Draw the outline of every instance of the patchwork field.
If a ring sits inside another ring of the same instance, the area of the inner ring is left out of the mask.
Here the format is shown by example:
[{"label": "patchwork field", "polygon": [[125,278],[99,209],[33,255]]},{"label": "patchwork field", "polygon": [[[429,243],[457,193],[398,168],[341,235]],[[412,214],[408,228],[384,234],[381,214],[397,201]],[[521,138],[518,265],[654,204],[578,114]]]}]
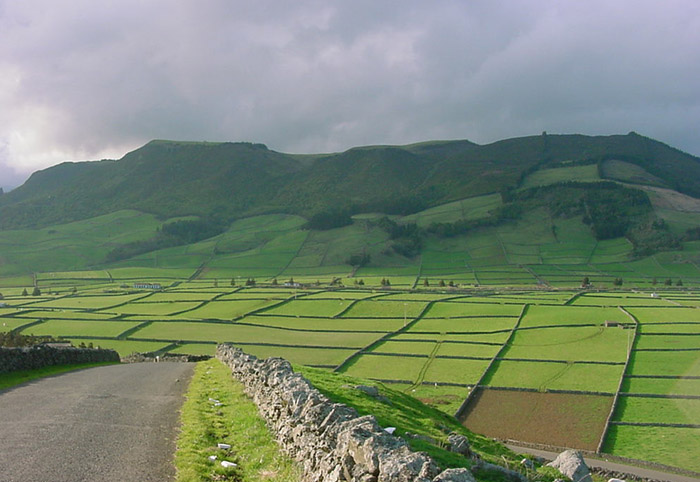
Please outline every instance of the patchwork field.
[{"label": "patchwork field", "polygon": [[[692,458],[674,455],[680,451],[688,455],[700,451],[700,310],[700,293],[690,290],[579,292],[572,290],[461,290],[427,287],[411,291],[392,285],[392,289],[363,286],[351,289],[314,282],[307,286],[261,283],[248,287],[235,275],[169,280],[158,270],[128,268],[117,275],[135,278],[105,279],[105,272],[63,273],[38,278],[41,296],[22,295],[21,286],[6,286],[0,314],[0,330],[65,338],[73,342],[113,348],[124,356],[134,352],[186,354],[213,354],[217,342],[231,342],[260,357],[281,356],[293,362],[381,381],[453,414],[464,405],[460,418],[467,427],[495,437],[595,450],[603,434],[614,395],[621,392],[602,447],[611,453],[700,469]],[[137,290],[132,285],[145,273],[160,275],[143,281],[161,280],[162,290]],[[495,269],[487,271],[490,281],[521,276],[524,271]],[[568,277],[581,274],[569,266]],[[681,449],[674,441],[686,440]],[[71,278],[71,284],[55,282]]]}]

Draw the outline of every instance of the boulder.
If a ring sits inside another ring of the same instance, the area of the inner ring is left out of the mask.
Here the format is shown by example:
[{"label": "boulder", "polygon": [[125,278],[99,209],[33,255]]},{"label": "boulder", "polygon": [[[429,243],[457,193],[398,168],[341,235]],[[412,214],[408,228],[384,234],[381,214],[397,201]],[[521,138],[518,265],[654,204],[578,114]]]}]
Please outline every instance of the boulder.
[{"label": "boulder", "polygon": [[448,437],[448,442],[450,445],[450,451],[456,453],[469,457],[471,455],[471,451],[469,441],[467,437],[463,435],[455,433],[451,433]]},{"label": "boulder", "polygon": [[547,465],[557,469],[564,475],[570,478],[574,482],[593,482],[590,471],[583,458],[580,452],[573,450],[566,450],[558,455],[556,459],[548,464]]},{"label": "boulder", "polygon": [[447,469],[434,478],[431,482],[477,482],[473,475],[468,469],[464,468],[453,468],[451,469]]}]

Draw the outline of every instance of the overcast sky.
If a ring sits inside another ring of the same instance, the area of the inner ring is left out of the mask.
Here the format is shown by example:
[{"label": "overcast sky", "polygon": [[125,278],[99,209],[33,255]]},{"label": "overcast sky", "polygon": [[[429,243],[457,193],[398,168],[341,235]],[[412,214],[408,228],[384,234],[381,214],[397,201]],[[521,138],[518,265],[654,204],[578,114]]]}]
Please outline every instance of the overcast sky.
[{"label": "overcast sky", "polygon": [[255,141],[282,152],[330,152],[368,144],[401,144],[432,139],[467,139],[480,143],[539,133],[623,134],[633,130],[700,156],[700,1],[584,0],[343,1],[135,0],[0,0],[0,188],[20,184],[31,172],[66,160],[116,159],[152,139]]}]

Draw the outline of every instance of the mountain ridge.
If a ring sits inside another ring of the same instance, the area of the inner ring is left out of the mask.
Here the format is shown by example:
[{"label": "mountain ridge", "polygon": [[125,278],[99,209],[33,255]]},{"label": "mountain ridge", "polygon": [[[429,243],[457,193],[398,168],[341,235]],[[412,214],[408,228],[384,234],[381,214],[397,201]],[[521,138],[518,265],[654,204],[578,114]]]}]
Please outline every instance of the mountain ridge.
[{"label": "mountain ridge", "polygon": [[198,142],[154,140],[116,160],[63,163],[35,173],[20,187],[0,197],[0,229],[44,226],[83,219],[123,209],[137,209],[163,218],[178,215],[214,216],[229,221],[245,216],[277,212],[309,216],[331,210],[391,212],[403,200],[412,200],[414,211],[463,198],[515,189],[528,174],[538,169],[578,163],[592,164],[614,159],[637,165],[681,193],[700,198],[700,159],[655,140],[636,134],[601,136],[544,134],[507,139],[480,145],[467,140],[429,141],[401,146],[358,146],[339,153],[315,154],[287,154],[268,149],[264,144],[241,142]]}]

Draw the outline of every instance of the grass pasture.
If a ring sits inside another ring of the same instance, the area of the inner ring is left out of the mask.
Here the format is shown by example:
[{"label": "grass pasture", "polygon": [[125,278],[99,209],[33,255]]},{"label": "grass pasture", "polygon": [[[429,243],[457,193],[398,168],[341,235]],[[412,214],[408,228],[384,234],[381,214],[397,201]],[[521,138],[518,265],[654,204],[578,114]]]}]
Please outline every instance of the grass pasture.
[{"label": "grass pasture", "polygon": [[618,386],[623,367],[618,365],[596,365],[577,363],[559,363],[501,360],[496,362],[484,381],[485,385],[496,387],[526,388],[544,392],[548,390],[564,390],[607,393],[611,394],[615,392]]},{"label": "grass pasture", "polygon": [[610,429],[603,448],[604,452],[612,453],[617,455],[685,468],[693,471],[700,472],[700,459],[690,455],[700,453],[700,429],[690,428],[681,428],[653,426],[649,427],[612,425]]},{"label": "grass pasture", "polygon": [[[680,289],[658,290],[659,297],[651,297],[652,288],[578,293],[570,287],[580,284],[582,277],[641,276],[650,273],[648,265],[631,266],[618,260],[607,265],[605,274],[576,258],[590,245],[562,237],[543,252],[539,247],[536,256],[570,258],[577,264],[539,265],[530,271],[523,267],[487,265],[491,256],[530,256],[529,246],[516,247],[516,233],[505,230],[491,241],[504,244],[491,253],[485,243],[464,254],[464,260],[476,261],[474,268],[456,267],[454,273],[431,278],[430,286],[413,291],[404,290],[416,282],[417,266],[402,267],[391,274],[392,289],[373,289],[383,275],[371,266],[357,271],[355,279],[365,279],[364,289],[327,287],[324,283],[300,290],[258,281],[258,286],[244,286],[245,276],[235,274],[227,268],[190,280],[165,278],[163,268],[118,268],[105,271],[124,278],[114,283],[94,285],[106,272],[86,272],[84,284],[65,273],[39,276],[55,284],[70,280],[61,296],[20,297],[21,287],[2,288],[9,306],[0,308],[0,331],[14,330],[31,323],[21,332],[62,337],[80,343],[116,349],[123,357],[135,352],[212,355],[217,342],[231,342],[259,357],[280,356],[298,364],[333,370],[342,365],[342,373],[388,382],[391,387],[415,396],[452,415],[487,368],[494,356],[498,356],[482,383],[487,386],[476,395],[474,412],[491,418],[486,434],[500,436],[513,404],[533,414],[507,433],[509,437],[558,444],[558,435],[536,425],[542,404],[553,404],[556,418],[565,410],[588,410],[585,429],[572,424],[566,445],[586,449],[600,436],[600,415],[608,410],[611,397],[619,385],[628,347],[635,340],[615,422],[692,423],[696,423],[698,406],[695,400],[638,397],[634,394],[700,396],[700,381],[686,376],[700,376],[700,293]],[[613,425],[608,446],[615,453],[628,453],[632,427]],[[461,275],[474,277],[483,287],[475,292],[436,286],[438,279],[458,279]],[[563,283],[561,290],[499,288],[513,281],[530,285],[538,277]],[[127,292],[139,278],[164,283],[163,291]],[[640,322],[636,339],[632,329],[604,326],[607,320],[633,326],[635,321],[618,307],[623,306]],[[438,270],[461,255],[450,253],[432,258]],[[287,248],[273,244],[264,249],[276,256]],[[264,257],[262,247],[242,257]],[[488,409],[480,397],[499,404]],[[271,273],[270,265],[249,267]],[[609,245],[610,252],[624,247]],[[475,241],[487,243],[486,235]],[[306,279],[294,273],[294,280]],[[349,286],[354,280],[342,279]]]}]

